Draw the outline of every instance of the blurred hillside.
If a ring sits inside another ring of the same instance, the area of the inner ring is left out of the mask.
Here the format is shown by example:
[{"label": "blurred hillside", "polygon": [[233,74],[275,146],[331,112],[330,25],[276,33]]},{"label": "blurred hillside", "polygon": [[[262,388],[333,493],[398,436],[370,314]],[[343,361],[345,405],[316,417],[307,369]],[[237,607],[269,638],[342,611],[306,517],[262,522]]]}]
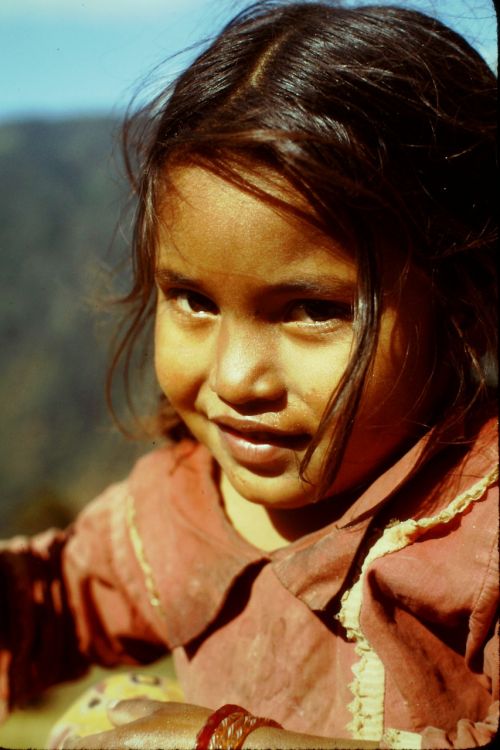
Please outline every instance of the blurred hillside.
[{"label": "blurred hillside", "polygon": [[112,243],[113,235],[122,210],[127,189],[112,155],[116,123],[105,119],[84,119],[64,122],[28,121],[0,126],[0,340],[1,348],[0,371],[0,537],[19,532],[31,533],[53,524],[64,525],[84,502],[127,471],[134,454],[147,448],[127,443],[113,426],[106,410],[103,389],[112,321],[109,312],[96,304],[106,293],[110,270],[124,251],[126,242],[120,234]]}]

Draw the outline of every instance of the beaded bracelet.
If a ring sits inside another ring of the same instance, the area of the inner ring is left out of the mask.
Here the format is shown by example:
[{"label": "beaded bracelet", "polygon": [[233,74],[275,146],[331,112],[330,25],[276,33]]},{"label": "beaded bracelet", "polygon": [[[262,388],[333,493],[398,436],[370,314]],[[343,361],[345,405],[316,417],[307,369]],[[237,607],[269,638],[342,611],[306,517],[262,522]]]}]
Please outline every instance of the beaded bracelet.
[{"label": "beaded bracelet", "polygon": [[197,736],[195,750],[240,750],[247,736],[256,729],[263,726],[282,728],[280,724],[274,720],[262,717],[255,717],[245,709],[235,704],[226,704],[211,714]]}]

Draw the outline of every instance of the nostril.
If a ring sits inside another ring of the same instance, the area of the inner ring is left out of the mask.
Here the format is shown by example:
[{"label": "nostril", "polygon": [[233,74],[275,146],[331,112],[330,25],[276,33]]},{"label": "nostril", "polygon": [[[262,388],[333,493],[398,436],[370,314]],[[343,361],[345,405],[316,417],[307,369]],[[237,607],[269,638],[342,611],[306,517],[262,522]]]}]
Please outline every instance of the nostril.
[{"label": "nostril", "polygon": [[208,382],[210,388],[219,398],[228,403],[240,405],[256,401],[276,401],[282,399],[285,393],[285,387],[278,374],[266,366],[249,366],[247,362],[244,367],[241,362],[231,367],[228,363],[218,362],[210,376]]},{"label": "nostril", "polygon": [[287,396],[286,392],[274,399],[255,398],[237,402],[233,400],[229,400],[217,394],[220,401],[230,408],[237,414],[241,416],[253,416],[262,414],[263,412],[268,413],[270,411],[278,413],[284,410],[287,404]]},{"label": "nostril", "polygon": [[270,402],[274,402],[282,400],[285,394],[285,390],[280,383],[269,378],[259,377],[245,379],[231,378],[224,378],[218,377],[209,382],[211,390],[223,401],[232,405],[242,405],[254,403]]}]

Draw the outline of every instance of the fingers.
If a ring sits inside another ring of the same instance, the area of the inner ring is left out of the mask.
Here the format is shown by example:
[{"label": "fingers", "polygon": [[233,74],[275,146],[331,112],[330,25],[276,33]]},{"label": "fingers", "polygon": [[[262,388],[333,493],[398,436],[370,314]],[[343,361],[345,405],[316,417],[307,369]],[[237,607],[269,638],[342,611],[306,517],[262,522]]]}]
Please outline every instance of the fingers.
[{"label": "fingers", "polygon": [[112,730],[82,737],[70,736],[60,745],[61,750],[150,750],[156,748],[183,750],[191,750],[195,747],[197,734],[210,714],[210,709],[192,705],[173,702],[153,701],[149,699],[133,699],[118,702],[108,709],[108,716],[115,726]]},{"label": "fingers", "polygon": [[107,709],[108,716],[111,722],[116,726],[120,726],[149,715],[160,709],[164,704],[163,702],[152,700],[145,698],[137,698],[133,699],[123,700],[110,704]]},{"label": "fingers", "polygon": [[60,747],[60,750],[151,750],[155,748],[162,748],[162,750],[193,750],[196,743],[196,732],[189,727],[178,726],[162,717],[159,711],[152,715],[137,719],[133,722],[117,727],[112,730],[83,737],[69,736]]},{"label": "fingers", "polygon": [[177,741],[175,731],[168,735],[159,731],[158,727],[142,726],[141,719],[136,722],[116,728],[112,730],[82,737],[70,736],[60,745],[60,750],[150,750],[154,748],[161,747],[166,749],[174,747],[183,748],[185,744]]},{"label": "fingers", "polygon": [[110,747],[107,743],[109,733],[105,732],[84,737],[78,737],[74,735],[68,735],[59,747],[59,750],[103,750]]}]

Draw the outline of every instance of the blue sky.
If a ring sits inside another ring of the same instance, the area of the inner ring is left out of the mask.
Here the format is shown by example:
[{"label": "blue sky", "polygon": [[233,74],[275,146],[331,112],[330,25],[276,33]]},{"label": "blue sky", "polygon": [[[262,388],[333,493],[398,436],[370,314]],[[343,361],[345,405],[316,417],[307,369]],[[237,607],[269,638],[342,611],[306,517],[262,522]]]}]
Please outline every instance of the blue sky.
[{"label": "blue sky", "polygon": [[[145,75],[164,59],[214,33],[239,9],[249,4],[249,0],[0,0],[0,120],[9,120],[29,116],[62,116],[85,113],[120,113]],[[437,15],[467,37],[480,51],[493,68],[496,64],[496,23],[492,0],[404,0],[406,5]],[[179,72],[189,57],[181,56],[166,64],[160,72],[167,77]]]}]

